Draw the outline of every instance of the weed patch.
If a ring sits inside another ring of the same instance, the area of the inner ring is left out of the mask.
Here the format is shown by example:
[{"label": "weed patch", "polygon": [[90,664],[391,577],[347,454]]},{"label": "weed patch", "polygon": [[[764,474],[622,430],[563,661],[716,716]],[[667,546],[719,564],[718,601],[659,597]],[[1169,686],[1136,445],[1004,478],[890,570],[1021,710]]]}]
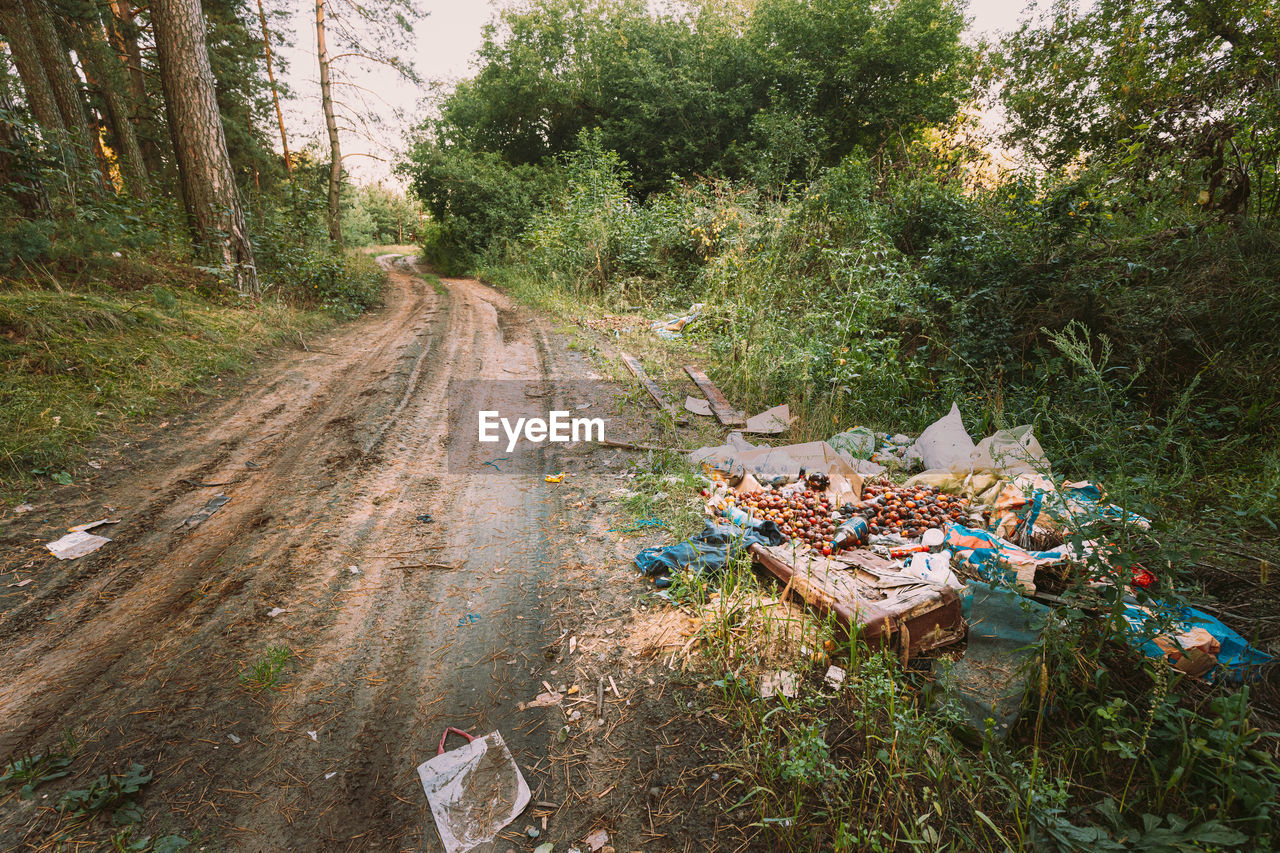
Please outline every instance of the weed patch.
[{"label": "weed patch", "polygon": [[292,656],[291,650],[286,647],[274,646],[269,648],[256,660],[242,669],[240,676],[240,682],[243,688],[251,692],[260,692],[274,690],[278,685]]}]

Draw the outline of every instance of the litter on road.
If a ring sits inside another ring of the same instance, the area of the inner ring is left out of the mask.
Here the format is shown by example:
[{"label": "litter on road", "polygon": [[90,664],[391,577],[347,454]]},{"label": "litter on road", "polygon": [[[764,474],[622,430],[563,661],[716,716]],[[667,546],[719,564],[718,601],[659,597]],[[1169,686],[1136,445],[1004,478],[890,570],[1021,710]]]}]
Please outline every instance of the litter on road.
[{"label": "litter on road", "polygon": [[[418,766],[417,771],[446,853],[465,853],[490,842],[525,809],[531,798],[531,792],[500,733],[496,731],[482,737],[476,737],[450,726],[441,736],[436,756]],[[468,739],[468,745],[445,752],[445,742],[450,732]],[[536,829],[529,837],[538,835]]]},{"label": "litter on road", "polygon": [[180,528],[193,529],[205,521],[230,501],[230,497],[224,494],[218,494],[209,500],[202,508],[191,515],[178,526]]},{"label": "litter on road", "polygon": [[93,552],[112,541],[108,538],[83,531],[76,531],[69,533],[54,541],[45,544],[46,548],[59,560],[65,560],[76,559]]}]

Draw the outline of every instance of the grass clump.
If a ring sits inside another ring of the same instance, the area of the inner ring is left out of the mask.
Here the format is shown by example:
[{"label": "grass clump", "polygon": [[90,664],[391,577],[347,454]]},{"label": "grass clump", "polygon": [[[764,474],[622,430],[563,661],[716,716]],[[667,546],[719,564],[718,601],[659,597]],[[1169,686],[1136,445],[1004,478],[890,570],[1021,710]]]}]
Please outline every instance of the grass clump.
[{"label": "grass clump", "polygon": [[281,646],[268,647],[258,659],[242,669],[240,676],[240,682],[243,688],[251,692],[261,692],[274,690],[279,684],[284,674],[285,669],[292,657],[292,653],[289,648]]}]

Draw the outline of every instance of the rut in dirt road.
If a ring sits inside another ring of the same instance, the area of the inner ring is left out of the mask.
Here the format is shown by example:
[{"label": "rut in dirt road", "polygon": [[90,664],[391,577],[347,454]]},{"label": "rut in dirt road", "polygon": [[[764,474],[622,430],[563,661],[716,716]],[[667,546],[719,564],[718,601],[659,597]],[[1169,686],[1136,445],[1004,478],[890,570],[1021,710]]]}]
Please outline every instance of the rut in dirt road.
[{"label": "rut in dirt road", "polygon": [[[222,402],[141,447],[123,449],[100,480],[80,494],[65,488],[25,526],[11,526],[4,569],[32,560],[31,544],[54,528],[109,514],[121,517],[108,547],[70,564],[37,557],[40,582],[5,601],[0,627],[6,650],[0,668],[0,755],[48,749],[69,729],[85,742],[75,766],[95,775],[140,762],[156,775],[144,799],[153,828],[179,827],[236,850],[338,850],[437,849],[439,844],[415,773],[446,725],[502,730],[535,792],[546,733],[514,717],[515,702],[536,694],[543,648],[555,635],[542,620],[555,565],[569,553],[554,533],[561,508],[539,478],[451,472],[445,465],[448,379],[586,376],[586,367],[560,349],[540,323],[479,282],[447,279],[438,291],[402,260],[385,259],[392,281],[386,309],[279,363],[234,400]],[[6,805],[0,811],[0,847],[41,846],[61,831],[51,810]],[[254,693],[240,684],[240,673],[272,647],[288,647],[293,657],[277,690]],[[180,530],[183,520],[219,492],[231,500],[195,530]]]}]

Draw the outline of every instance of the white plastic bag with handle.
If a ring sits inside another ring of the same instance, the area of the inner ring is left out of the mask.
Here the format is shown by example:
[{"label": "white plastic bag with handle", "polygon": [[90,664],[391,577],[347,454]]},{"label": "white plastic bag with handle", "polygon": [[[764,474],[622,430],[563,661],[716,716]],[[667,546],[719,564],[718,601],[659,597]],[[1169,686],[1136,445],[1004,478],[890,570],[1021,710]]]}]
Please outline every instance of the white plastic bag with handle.
[{"label": "white plastic bag with handle", "polygon": [[[494,840],[502,829],[517,818],[531,800],[531,793],[500,733],[495,731],[483,737],[475,737],[449,726],[440,739],[437,756],[421,764],[417,769],[446,853],[465,853]],[[451,732],[468,739],[468,745],[449,751],[444,750],[445,740]]]}]

